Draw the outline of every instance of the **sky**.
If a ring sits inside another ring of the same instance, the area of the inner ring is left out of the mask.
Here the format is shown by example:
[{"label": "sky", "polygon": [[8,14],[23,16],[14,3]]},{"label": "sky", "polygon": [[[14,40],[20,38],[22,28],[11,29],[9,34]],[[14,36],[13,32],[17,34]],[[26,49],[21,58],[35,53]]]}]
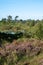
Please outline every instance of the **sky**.
[{"label": "sky", "polygon": [[43,17],[43,0],[0,0],[0,19],[5,18],[9,15],[10,15],[14,18],[17,14],[18,15],[20,19],[42,19]]}]

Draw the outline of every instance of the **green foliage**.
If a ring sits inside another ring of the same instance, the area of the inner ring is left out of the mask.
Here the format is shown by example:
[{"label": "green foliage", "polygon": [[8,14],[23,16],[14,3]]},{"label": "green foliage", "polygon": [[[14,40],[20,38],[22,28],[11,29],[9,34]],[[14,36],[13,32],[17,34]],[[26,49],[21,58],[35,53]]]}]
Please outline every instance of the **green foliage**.
[{"label": "green foliage", "polygon": [[36,31],[36,35],[39,39],[43,39],[43,28],[41,23],[39,21],[38,26],[38,31]]},{"label": "green foliage", "polygon": [[[8,16],[7,20],[6,18],[3,18],[2,20],[0,20],[0,31],[5,31],[6,32],[6,31],[13,31],[13,32],[17,32],[18,33],[18,32],[22,32],[23,33],[23,36],[22,35],[19,35],[22,36],[21,38],[20,37],[18,37],[18,40],[17,40],[18,42],[25,42],[25,41],[28,41],[28,40],[33,38],[36,39],[37,38],[37,39],[43,40],[43,20],[31,20],[30,18],[29,20],[17,20],[18,16],[16,16],[14,20],[12,19],[12,16]],[[38,56],[33,56],[33,57],[30,57],[28,53],[28,56],[27,55],[26,56],[24,52],[20,50],[19,53],[17,53],[15,54],[15,52],[11,52],[10,55],[7,56],[3,56],[3,57],[0,55],[0,65],[26,65],[24,62],[26,62],[27,63],[28,60],[30,62],[30,65],[40,65],[38,63],[40,58],[43,58],[43,53],[38,55]],[[4,48],[4,46],[6,44],[7,41],[5,40],[0,39],[0,45],[2,45],[3,48]],[[39,42],[37,42],[38,44]],[[37,59],[39,60],[37,61]],[[28,51],[28,52],[30,52]],[[37,40],[36,40],[37,41]],[[31,41],[32,42],[32,41]],[[34,44],[35,45],[35,44]],[[9,51],[8,51],[9,52]],[[24,64],[23,63],[24,63]],[[27,65],[28,65],[28,64]]]},{"label": "green foliage", "polygon": [[[43,20],[35,20],[27,19],[29,20],[24,20],[20,21],[22,20],[17,20],[17,22],[11,18],[13,17],[9,15],[7,19],[5,18],[3,18],[0,22],[0,31],[9,31],[7,30],[17,32],[17,31],[21,32],[19,31],[25,31],[23,32],[24,36],[24,37],[28,38],[35,37],[33,38],[37,37],[36,38],[38,37],[39,39],[43,39]],[[19,18],[17,17],[19,16],[15,16],[15,19]],[[12,21],[12,22],[11,23],[11,21]]]}]

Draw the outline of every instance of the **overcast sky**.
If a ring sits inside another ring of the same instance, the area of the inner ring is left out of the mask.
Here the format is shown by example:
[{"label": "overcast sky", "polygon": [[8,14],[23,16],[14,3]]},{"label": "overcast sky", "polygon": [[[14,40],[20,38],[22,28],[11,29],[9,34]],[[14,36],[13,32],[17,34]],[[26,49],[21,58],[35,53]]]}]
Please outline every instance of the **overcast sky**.
[{"label": "overcast sky", "polygon": [[0,19],[3,18],[8,17],[6,16],[10,15],[14,18],[17,14],[19,17],[19,18],[24,19],[31,19],[29,18],[34,19],[39,19],[43,18],[43,0],[0,0]]}]

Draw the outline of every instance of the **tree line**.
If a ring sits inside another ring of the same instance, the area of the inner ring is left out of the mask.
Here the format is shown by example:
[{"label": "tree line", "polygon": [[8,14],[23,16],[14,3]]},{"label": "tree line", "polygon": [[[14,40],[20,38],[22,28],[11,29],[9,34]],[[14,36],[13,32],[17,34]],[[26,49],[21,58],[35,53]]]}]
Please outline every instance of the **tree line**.
[{"label": "tree line", "polygon": [[4,30],[2,31],[7,30],[5,31],[9,30],[7,31],[11,30],[9,31],[15,31],[13,32],[18,31],[16,32],[20,31],[18,32],[22,31],[24,35],[23,37],[30,38],[34,38],[43,39],[43,19],[41,20],[37,19],[39,20],[26,19],[28,20],[18,19],[19,16],[15,16],[14,20],[10,14],[7,18],[2,18],[0,21],[0,31]]}]

